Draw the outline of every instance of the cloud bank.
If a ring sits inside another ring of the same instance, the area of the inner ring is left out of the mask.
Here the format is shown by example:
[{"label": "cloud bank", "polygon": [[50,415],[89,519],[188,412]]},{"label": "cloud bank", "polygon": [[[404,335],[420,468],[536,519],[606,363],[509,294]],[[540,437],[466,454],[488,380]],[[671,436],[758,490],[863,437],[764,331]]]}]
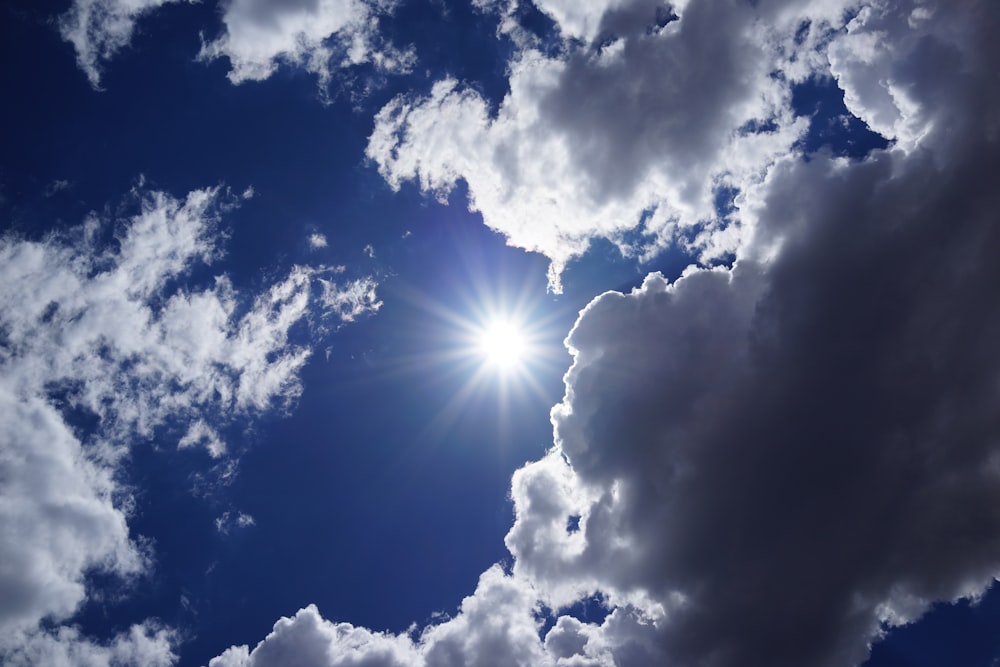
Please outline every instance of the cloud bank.
[{"label": "cloud bank", "polygon": [[239,201],[218,187],[193,191],[181,200],[161,192],[134,191],[135,216],[115,222],[93,215],[80,226],[36,240],[7,235],[0,239],[0,414],[4,426],[0,444],[0,654],[5,664],[172,664],[172,632],[149,621],[104,645],[57,624],[70,618],[87,599],[86,575],[99,572],[127,579],[147,572],[150,556],[141,536],[129,532],[130,492],[119,473],[127,465],[130,449],[159,435],[176,434],[179,447],[204,446],[214,458],[225,454],[225,444],[207,422],[220,426],[271,411],[286,409],[301,392],[299,373],[312,351],[289,341],[292,327],[309,322],[343,321],[373,310],[375,285],[369,278],[363,295],[353,283],[342,290],[322,267],[298,267],[256,296],[239,293],[223,273],[199,288],[187,279],[220,256],[220,217]]},{"label": "cloud bank", "polygon": [[[1000,11],[994,2],[735,2],[692,0],[673,7],[679,20],[656,20],[652,2],[598,3],[538,2],[573,40],[558,57],[525,52],[511,65],[511,91],[493,116],[480,96],[454,81],[443,81],[425,98],[400,97],[379,114],[368,152],[393,187],[414,178],[421,188],[442,195],[464,178],[474,207],[515,245],[548,254],[557,272],[596,235],[616,239],[643,220],[654,246],[692,226],[695,249],[729,248],[737,259],[727,267],[689,269],[673,283],[654,273],[629,294],[606,292],[584,308],[566,342],[574,358],[563,399],[552,411],[554,446],[547,456],[520,469],[511,482],[516,519],[506,539],[514,564],[488,570],[454,617],[411,634],[380,633],[322,619],[314,606],[284,619],[255,647],[232,647],[213,666],[290,664],[341,665],[747,665],[848,667],[865,661],[871,645],[895,626],[917,620],[933,602],[978,597],[1000,574],[1000,357],[997,353],[1000,232],[995,174],[1000,170],[1000,88],[996,84]],[[834,76],[852,113],[894,142],[860,160],[798,152],[802,130],[788,108],[788,82],[813,75]],[[712,221],[711,192],[721,181],[739,190],[732,219]],[[571,605],[598,594],[610,613],[599,623],[574,618]],[[754,118],[769,129],[744,131]]]}]

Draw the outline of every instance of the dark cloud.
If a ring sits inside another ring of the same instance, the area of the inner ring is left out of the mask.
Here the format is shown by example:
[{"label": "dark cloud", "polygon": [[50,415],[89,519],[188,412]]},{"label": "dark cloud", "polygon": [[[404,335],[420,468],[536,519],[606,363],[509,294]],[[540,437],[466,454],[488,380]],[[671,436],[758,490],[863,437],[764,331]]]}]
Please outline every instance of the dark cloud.
[{"label": "dark cloud", "polygon": [[[995,122],[1000,107],[982,87],[1000,61],[987,35],[995,29],[999,11],[976,2],[956,20],[942,21],[894,53],[895,84],[907,88],[913,106],[900,109],[901,122],[924,129],[918,145],[896,148],[855,164],[822,156],[784,161],[772,171],[755,206],[758,259],[750,249],[732,271],[694,271],[672,285],[655,275],[631,295],[605,294],[586,308],[568,340],[577,358],[567,377],[567,398],[553,413],[558,444],[576,476],[557,488],[550,472],[528,466],[514,482],[519,518],[508,539],[520,571],[555,590],[574,585],[609,590],[622,597],[645,595],[664,609],[653,633],[672,665],[850,665],[860,663],[885,628],[917,619],[933,601],[978,595],[1000,574],[1000,354],[1000,314],[995,305],[1000,283],[1000,197],[994,184],[1000,161]],[[582,540],[557,544],[553,527],[583,509]],[[929,67],[919,65],[933,53],[949,55]],[[956,33],[966,36],[960,48],[950,41]]]}]

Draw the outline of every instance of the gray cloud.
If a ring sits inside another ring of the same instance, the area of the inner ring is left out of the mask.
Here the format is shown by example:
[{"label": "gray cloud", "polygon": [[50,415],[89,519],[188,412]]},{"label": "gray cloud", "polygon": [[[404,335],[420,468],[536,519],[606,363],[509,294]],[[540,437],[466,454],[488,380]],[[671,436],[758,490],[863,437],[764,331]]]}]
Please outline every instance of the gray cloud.
[{"label": "gray cloud", "polygon": [[[783,160],[745,206],[754,220],[758,244],[730,271],[693,271],[670,286],[655,274],[631,295],[603,294],[583,312],[567,343],[576,351],[564,402],[553,410],[558,453],[514,476],[518,519],[507,540],[520,571],[561,601],[598,589],[647,610],[658,622],[647,627],[672,664],[742,665],[765,656],[769,665],[857,665],[887,627],[916,620],[933,601],[978,595],[1000,574],[1000,420],[996,415],[1000,359],[993,348],[1000,326],[994,302],[1000,278],[994,257],[1000,249],[994,176],[1000,164],[995,125],[999,106],[976,88],[993,70],[999,54],[986,38],[1000,22],[997,10],[982,4],[946,21],[904,29],[923,31],[897,43],[892,69],[912,76],[873,84],[905,86],[916,105],[899,111],[905,122],[925,128],[923,136],[858,164],[824,158]],[[926,53],[951,53],[951,67],[916,67]],[[952,96],[939,97],[936,77],[954,87],[956,75],[961,84]],[[582,534],[566,534],[566,520],[580,514]],[[966,37],[961,50],[951,41],[957,33]]]}]

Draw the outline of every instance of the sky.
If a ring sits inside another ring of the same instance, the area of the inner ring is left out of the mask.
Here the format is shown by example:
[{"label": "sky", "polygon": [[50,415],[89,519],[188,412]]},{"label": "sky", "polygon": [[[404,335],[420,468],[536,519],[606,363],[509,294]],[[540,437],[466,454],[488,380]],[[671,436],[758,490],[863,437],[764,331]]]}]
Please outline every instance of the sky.
[{"label": "sky", "polygon": [[0,663],[17,666],[692,667],[989,667],[1000,664],[1000,232],[1000,4],[990,0],[37,0],[4,0],[0,12]]}]

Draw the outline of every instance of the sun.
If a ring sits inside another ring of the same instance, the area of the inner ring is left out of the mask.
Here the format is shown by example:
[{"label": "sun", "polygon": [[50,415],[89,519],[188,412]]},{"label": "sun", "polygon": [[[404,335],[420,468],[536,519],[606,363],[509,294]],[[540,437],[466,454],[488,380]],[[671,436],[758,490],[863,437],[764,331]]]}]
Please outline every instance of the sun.
[{"label": "sun", "polygon": [[524,361],[528,346],[525,334],[520,327],[511,321],[495,320],[486,325],[480,333],[478,344],[479,352],[488,363],[497,368],[505,371],[519,367]]}]

